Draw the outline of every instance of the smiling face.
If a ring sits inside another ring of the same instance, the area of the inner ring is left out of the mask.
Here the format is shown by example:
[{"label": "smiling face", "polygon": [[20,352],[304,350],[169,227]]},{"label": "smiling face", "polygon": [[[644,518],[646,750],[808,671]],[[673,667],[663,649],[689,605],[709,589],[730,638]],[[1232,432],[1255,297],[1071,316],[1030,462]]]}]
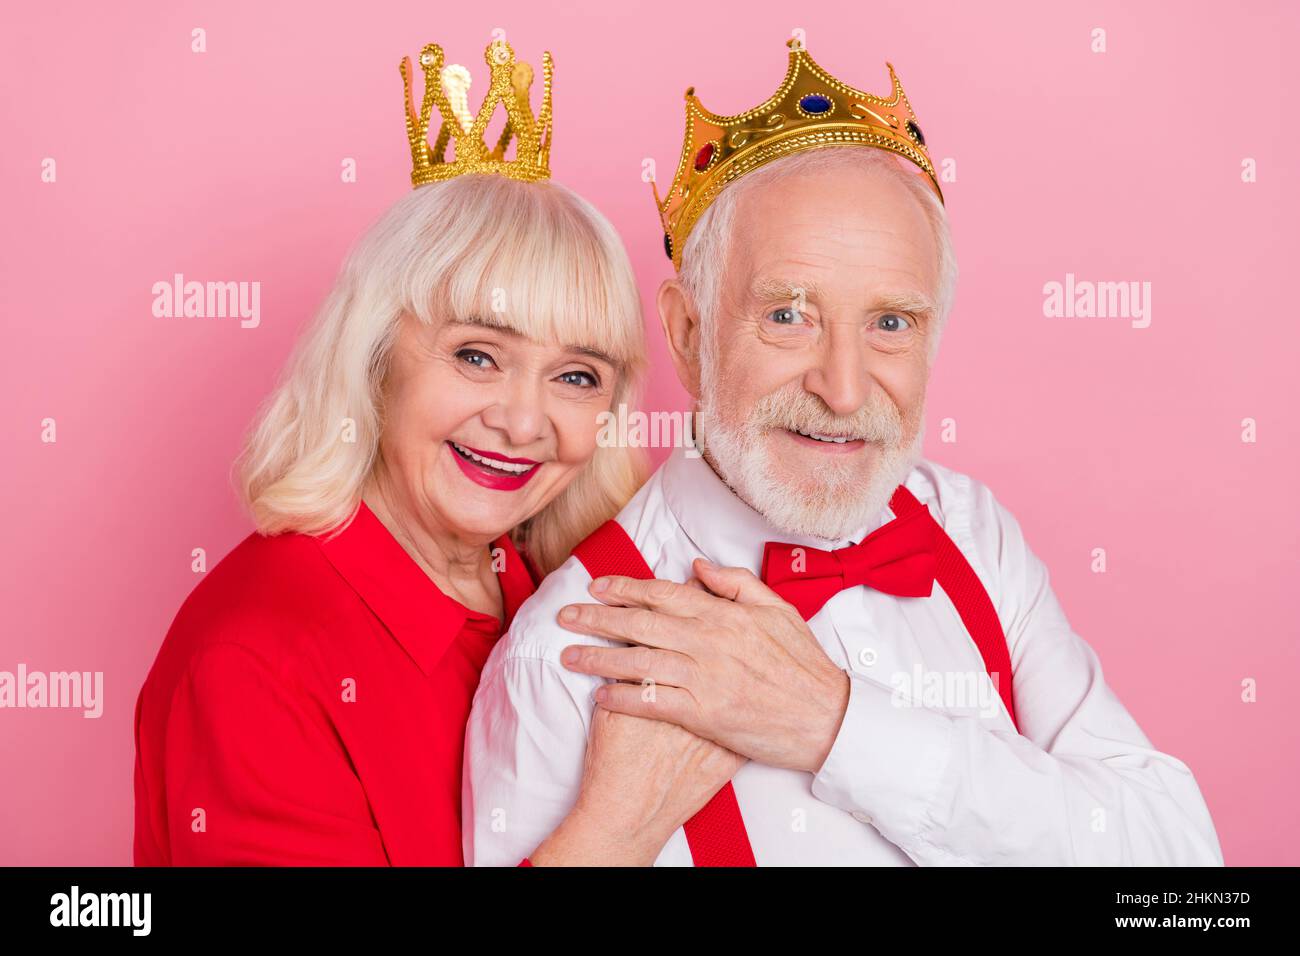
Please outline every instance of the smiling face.
[{"label": "smiling face", "polygon": [[481,322],[448,320],[427,325],[408,315],[403,317],[385,383],[384,418],[378,473],[386,502],[421,524],[429,534],[473,541],[491,541],[539,512],[568,486],[595,454],[598,434],[597,414],[610,408],[617,373],[613,362],[591,351],[534,341],[507,327]]},{"label": "smiling face", "polygon": [[680,293],[661,293],[661,308],[683,381],[698,395],[706,455],[715,469],[744,500],[783,530],[826,538],[846,537],[880,511],[920,455],[931,336],[938,334],[935,298],[938,270],[935,236],[924,211],[906,186],[882,170],[845,165],[827,171],[791,172],[739,196],[716,313],[700,330]]}]

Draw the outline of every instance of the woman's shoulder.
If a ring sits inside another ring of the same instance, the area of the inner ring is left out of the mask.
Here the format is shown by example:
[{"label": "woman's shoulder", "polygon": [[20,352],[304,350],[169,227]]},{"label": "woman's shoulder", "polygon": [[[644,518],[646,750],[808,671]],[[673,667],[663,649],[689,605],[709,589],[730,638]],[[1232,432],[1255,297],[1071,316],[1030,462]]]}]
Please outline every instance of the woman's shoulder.
[{"label": "woman's shoulder", "polygon": [[280,663],[311,649],[314,637],[325,631],[341,603],[356,598],[324,556],[315,537],[293,532],[270,536],[254,533],[248,536],[210,570],[184,600],[167,633],[154,668],[173,672],[204,656],[209,648],[221,645],[234,645],[278,671]]}]

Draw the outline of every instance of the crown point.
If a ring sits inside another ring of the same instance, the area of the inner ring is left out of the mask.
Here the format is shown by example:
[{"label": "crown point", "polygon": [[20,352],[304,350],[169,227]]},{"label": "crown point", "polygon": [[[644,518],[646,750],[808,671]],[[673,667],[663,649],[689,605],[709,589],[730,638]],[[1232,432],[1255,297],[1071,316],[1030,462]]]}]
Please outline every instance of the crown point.
[{"label": "crown point", "polygon": [[654,186],[655,201],[665,232],[664,251],[676,266],[675,252],[683,246],[692,228],[726,183],[780,157],[833,142],[886,149],[915,163],[928,177],[939,199],[943,199],[923,135],[891,61],[886,61],[892,87],[891,93],[876,95],[852,88],[831,76],[811,58],[803,37],[798,32],[785,40],[791,52],[785,78],[779,90],[754,109],[731,116],[716,115],[701,105],[694,86],[686,88],[686,137],[674,179],[663,198]]},{"label": "crown point", "polygon": [[[548,179],[552,124],[551,111],[552,60],[548,51],[543,56],[544,93],[541,113],[534,117],[528,101],[528,89],[535,75],[532,66],[515,62],[513,50],[504,39],[494,39],[484,50],[491,70],[490,86],[476,115],[469,107],[468,96],[472,83],[472,72],[461,64],[444,64],[444,50],[435,43],[426,44],[418,57],[425,71],[424,98],[418,113],[413,104],[410,77],[411,58],[403,57],[401,67],[406,104],[406,125],[412,153],[412,182],[415,187],[469,173],[493,173],[529,183]],[[507,123],[494,149],[482,140],[483,128],[491,121],[493,108],[504,103]],[[520,146],[515,159],[504,159],[509,139],[516,138]],[[434,115],[440,123],[435,143],[429,138]],[[447,147],[454,147],[454,159],[448,159]]]},{"label": "crown point", "polygon": [[526,96],[531,86],[534,75],[532,67],[527,63],[517,62],[513,68],[511,78],[512,87],[518,97]]},{"label": "crown point", "polygon": [[451,109],[463,131],[467,132],[473,127],[474,117],[469,109],[467,95],[472,83],[472,76],[467,68],[459,64],[450,64],[441,70],[441,81]]}]

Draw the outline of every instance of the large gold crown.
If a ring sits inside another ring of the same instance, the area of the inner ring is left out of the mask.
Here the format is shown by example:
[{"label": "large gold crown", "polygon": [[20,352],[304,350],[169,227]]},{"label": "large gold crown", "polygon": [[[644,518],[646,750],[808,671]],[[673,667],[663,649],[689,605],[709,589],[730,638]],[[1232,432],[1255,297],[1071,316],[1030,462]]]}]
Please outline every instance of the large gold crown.
[{"label": "large gold crown", "polygon": [[[485,59],[491,71],[490,86],[476,115],[467,106],[471,78],[468,68],[455,64],[443,67],[443,50],[436,44],[427,44],[418,57],[425,76],[422,106],[417,114],[412,96],[410,57],[404,57],[400,65],[405,94],[406,126],[412,154],[412,184],[416,186],[469,173],[496,173],[525,182],[548,179],[551,136],[551,88],[553,67],[550,52],[543,53],[543,92],[540,112],[534,117],[529,94],[533,78],[532,66],[515,60],[513,50],[505,40],[494,40],[485,50]],[[504,106],[507,120],[495,147],[490,150],[483,139],[499,102]],[[429,143],[430,123],[436,105],[440,124],[434,146]],[[515,157],[509,161],[504,156],[512,136],[516,139]],[[447,161],[446,148],[454,140],[454,160]]]},{"label": "large gold crown", "polygon": [[887,62],[893,91],[887,98],[860,91],[837,80],[815,63],[797,39],[791,39],[788,70],[778,90],[760,105],[734,116],[720,116],[703,108],[691,87],[686,90],[686,129],[681,157],[667,198],[661,199],[653,180],[652,187],[664,231],[665,252],[679,270],[682,249],[693,226],[727,184],[765,164],[793,153],[826,146],[861,145],[891,150],[921,167],[942,203],[943,197],[921,130],[892,65]]}]

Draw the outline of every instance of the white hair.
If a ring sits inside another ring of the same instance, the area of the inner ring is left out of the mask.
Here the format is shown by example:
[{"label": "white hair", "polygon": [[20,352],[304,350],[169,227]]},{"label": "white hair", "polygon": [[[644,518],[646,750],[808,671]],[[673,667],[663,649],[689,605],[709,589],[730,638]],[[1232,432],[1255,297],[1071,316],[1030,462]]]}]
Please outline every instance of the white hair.
[{"label": "white hair", "polygon": [[928,360],[932,364],[954,300],[958,270],[945,208],[917,166],[887,150],[861,146],[834,146],[802,152],[776,160],[728,184],[694,225],[682,249],[679,279],[701,321],[701,350],[713,348],[714,332],[713,320],[721,302],[722,283],[740,199],[749,191],[759,189],[777,179],[806,172],[829,173],[846,167],[883,170],[900,182],[920,201],[935,237],[938,280],[934,291],[936,312],[935,334],[930,337]]},{"label": "white hair", "polygon": [[[418,187],[398,200],[354,246],[330,294],[298,344],[278,386],[258,414],[237,464],[239,492],[259,531],[319,534],[342,528],[358,508],[364,484],[375,463],[383,421],[383,386],[400,319],[408,313],[427,325],[451,317],[489,314],[532,340],[593,348],[611,357],[619,368],[612,403],[631,402],[644,366],[643,318],[631,265],[616,231],[594,207],[565,187],[552,182],[523,183],[497,175],[466,175]],[[542,572],[550,571],[566,558],[573,546],[622,507],[643,480],[643,453],[628,448],[598,447],[592,460],[555,500],[511,533]]]},{"label": "white hair", "polygon": [[[717,314],[720,308],[723,279],[741,197],[783,176],[812,171],[822,173],[849,167],[881,170],[903,182],[921,204],[934,233],[938,269],[935,330],[928,342],[927,362],[932,364],[954,298],[957,270],[946,215],[941,202],[910,163],[885,150],[856,146],[823,148],[780,159],[726,186],[697,222],[683,248],[679,279],[700,320],[700,424],[704,451],[721,476],[740,497],[782,531],[834,540],[860,529],[889,502],[894,491],[920,459],[924,435],[924,401],[904,416],[883,391],[872,389],[866,406],[849,415],[836,415],[796,383],[764,397],[737,422],[727,422],[722,413],[719,381],[723,373],[718,345]],[[816,487],[795,488],[778,479],[774,459],[763,437],[776,428],[853,436],[879,445],[879,459],[865,482],[839,461],[827,460],[809,477]]]}]

